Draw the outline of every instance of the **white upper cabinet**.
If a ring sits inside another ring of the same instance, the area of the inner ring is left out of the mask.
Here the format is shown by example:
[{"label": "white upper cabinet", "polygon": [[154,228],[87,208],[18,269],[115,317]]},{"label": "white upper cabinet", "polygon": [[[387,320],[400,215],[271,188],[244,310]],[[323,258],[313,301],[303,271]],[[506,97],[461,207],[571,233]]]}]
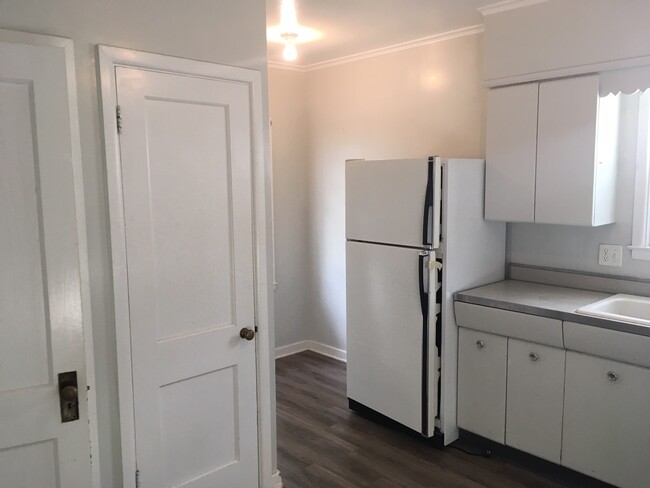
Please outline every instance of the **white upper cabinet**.
[{"label": "white upper cabinet", "polygon": [[494,220],[517,222],[534,222],[536,153],[537,135],[538,83],[527,84],[490,90],[488,97],[487,134],[487,156],[485,210],[486,218]]},{"label": "white upper cabinet", "polygon": [[616,159],[618,131],[618,98],[613,95],[602,99],[599,95],[599,77],[594,75],[500,88],[490,91],[488,105],[486,192],[486,218],[494,220],[587,226],[596,226],[613,223],[615,218]]}]

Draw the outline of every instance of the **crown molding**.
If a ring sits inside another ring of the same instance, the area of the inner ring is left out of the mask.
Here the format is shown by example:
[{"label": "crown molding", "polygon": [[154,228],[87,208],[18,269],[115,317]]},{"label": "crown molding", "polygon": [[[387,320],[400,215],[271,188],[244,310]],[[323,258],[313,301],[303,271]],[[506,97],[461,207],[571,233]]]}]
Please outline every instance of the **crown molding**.
[{"label": "crown molding", "polygon": [[268,66],[279,69],[286,69],[295,71],[308,72],[370,58],[437,43],[467,36],[479,34],[484,32],[484,26],[481,24],[472,26],[461,28],[439,34],[379,48],[320,62],[307,65],[292,65],[271,61],[268,62]]},{"label": "crown molding", "polygon": [[483,16],[486,16],[502,12],[516,9],[526,7],[533,5],[547,2],[549,0],[504,0],[481,7],[477,9]]},{"label": "crown molding", "polygon": [[299,72],[303,72],[303,73],[307,71],[306,67],[298,65],[291,64],[273,61],[267,61],[267,66],[270,68],[281,69],[291,71]]}]

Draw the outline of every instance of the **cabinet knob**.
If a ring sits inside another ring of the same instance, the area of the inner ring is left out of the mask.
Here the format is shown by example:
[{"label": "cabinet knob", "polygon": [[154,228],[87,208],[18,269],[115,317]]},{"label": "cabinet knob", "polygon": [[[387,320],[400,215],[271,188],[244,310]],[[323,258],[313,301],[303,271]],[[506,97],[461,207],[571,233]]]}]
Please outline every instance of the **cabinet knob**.
[{"label": "cabinet knob", "polygon": [[529,359],[534,362],[538,361],[539,357],[536,353],[532,352],[529,355]]},{"label": "cabinet knob", "polygon": [[616,381],[617,381],[618,377],[616,373],[612,371],[607,372],[607,376],[608,380],[613,382]]}]

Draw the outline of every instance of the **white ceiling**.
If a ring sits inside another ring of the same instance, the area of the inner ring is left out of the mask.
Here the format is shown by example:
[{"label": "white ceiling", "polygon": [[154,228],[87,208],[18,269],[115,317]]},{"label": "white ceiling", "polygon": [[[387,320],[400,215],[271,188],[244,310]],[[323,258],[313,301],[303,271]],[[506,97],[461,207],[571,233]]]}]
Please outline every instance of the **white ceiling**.
[{"label": "white ceiling", "polygon": [[[321,31],[323,38],[309,43],[298,45],[298,60],[288,63],[282,59],[282,45],[277,43],[268,43],[268,61],[301,66],[307,66],[419,39],[430,37],[458,29],[481,24],[484,20],[477,8],[490,4],[494,4],[496,0],[295,0],[298,23]],[[267,0],[267,27],[279,24],[280,0]]]}]

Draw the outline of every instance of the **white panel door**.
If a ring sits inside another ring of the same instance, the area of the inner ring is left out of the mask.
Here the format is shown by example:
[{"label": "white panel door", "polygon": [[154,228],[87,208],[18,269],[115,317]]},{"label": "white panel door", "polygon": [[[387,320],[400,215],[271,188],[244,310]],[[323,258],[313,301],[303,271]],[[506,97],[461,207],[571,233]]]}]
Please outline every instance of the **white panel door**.
[{"label": "white panel door", "polygon": [[409,160],[364,161],[350,161],[346,163],[346,238],[350,240],[383,243],[415,247],[422,247],[424,243],[424,228],[423,223],[425,218],[431,219],[432,208],[425,210],[429,169],[428,159],[413,159]]},{"label": "white panel door", "polygon": [[419,432],[422,432],[423,348],[423,317],[420,299],[419,250],[354,242],[347,242],[346,249],[347,271],[347,345],[348,349],[347,384],[349,398]]},{"label": "white panel door", "polygon": [[125,216],[135,417],[136,457],[142,488],[199,487],[250,488],[258,485],[255,342],[240,338],[241,328],[255,328],[253,263],[250,99],[247,84],[126,68],[116,68],[117,94],[122,116],[120,143]]},{"label": "white panel door", "polygon": [[[70,105],[64,48],[0,42],[0,488],[87,488],[91,485],[79,246],[72,149],[72,116]],[[63,423],[59,401],[59,373],[77,372],[79,419]]]},{"label": "white panel door", "polygon": [[537,149],[538,82],[489,90],[488,94],[487,137],[486,141],[485,214],[486,219],[514,222],[535,222],[535,188]]}]

